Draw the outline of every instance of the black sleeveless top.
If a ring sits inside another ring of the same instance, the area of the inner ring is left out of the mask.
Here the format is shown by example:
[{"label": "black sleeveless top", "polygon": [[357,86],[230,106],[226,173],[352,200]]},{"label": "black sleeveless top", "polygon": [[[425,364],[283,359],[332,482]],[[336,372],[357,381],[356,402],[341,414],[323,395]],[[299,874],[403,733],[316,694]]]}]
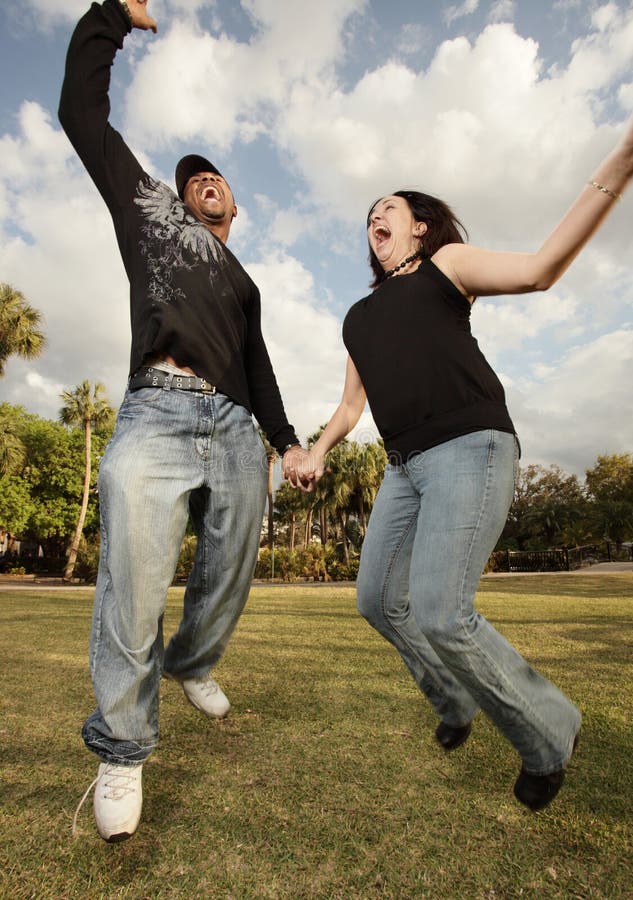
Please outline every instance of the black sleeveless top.
[{"label": "black sleeveless top", "polygon": [[511,433],[516,433],[506,407],[504,388],[486,360],[470,330],[470,303],[430,259],[425,259],[414,273],[391,278],[381,284],[374,292],[350,307],[343,324],[343,339],[363,383],[374,419],[392,461],[405,461],[410,456],[467,433],[492,428]]}]

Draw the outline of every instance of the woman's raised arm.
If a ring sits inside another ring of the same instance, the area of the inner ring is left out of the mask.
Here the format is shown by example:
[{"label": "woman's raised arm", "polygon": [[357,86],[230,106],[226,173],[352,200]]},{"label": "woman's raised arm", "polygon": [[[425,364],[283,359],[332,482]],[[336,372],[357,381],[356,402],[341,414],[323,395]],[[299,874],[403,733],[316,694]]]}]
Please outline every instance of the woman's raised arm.
[{"label": "woman's raised arm", "polygon": [[559,279],[601,224],[618,200],[633,175],[633,117],[618,144],[597,168],[560,222],[535,253],[510,253],[490,251],[464,244],[444,245],[433,257],[434,262],[468,297],[546,290]]}]

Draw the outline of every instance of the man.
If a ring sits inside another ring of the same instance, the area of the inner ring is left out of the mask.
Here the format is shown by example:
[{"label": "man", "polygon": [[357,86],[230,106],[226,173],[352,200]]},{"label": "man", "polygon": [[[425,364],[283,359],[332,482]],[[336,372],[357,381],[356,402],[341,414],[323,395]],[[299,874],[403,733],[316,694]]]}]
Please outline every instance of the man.
[{"label": "man", "polygon": [[[179,161],[175,177],[178,196],[146,173],[108,120],[110,67],[131,28],[157,31],[143,0],[109,0],[93,4],[77,25],[69,46],[59,113],[61,124],[109,208],[130,285],[132,336],[129,384],[99,475],[102,545],[91,636],[90,668],[98,706],[82,728],[84,741],[100,758],[94,804],[98,832],[111,843],[131,837],[139,823],[142,805],[141,768],[158,740],[158,696],[161,673],[179,681],[189,702],[213,719],[226,715],[231,704],[209,673],[222,654],[245,603],[256,560],[266,489],[265,451],[252,419],[252,410],[283,461],[284,474],[295,482],[295,468],[304,453],[286,416],[260,328],[260,292],[225,245],[237,209],[230,186],[210,160],[192,154]],[[161,619],[189,515],[198,538],[196,556],[185,594],[183,620],[164,651]]]}]

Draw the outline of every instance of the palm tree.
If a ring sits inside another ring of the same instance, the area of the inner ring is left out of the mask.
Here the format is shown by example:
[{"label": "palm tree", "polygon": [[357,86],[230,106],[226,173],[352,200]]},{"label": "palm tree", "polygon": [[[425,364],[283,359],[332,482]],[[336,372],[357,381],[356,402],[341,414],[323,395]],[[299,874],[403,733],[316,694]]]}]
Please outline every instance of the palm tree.
[{"label": "palm tree", "polygon": [[367,443],[359,446],[359,456],[355,488],[361,531],[363,539],[366,533],[368,516],[373,506],[384,473],[387,457],[382,441]]},{"label": "palm tree", "polygon": [[44,334],[39,328],[42,318],[41,313],[29,304],[21,293],[5,283],[0,283],[0,377],[4,377],[5,371],[4,367],[8,358],[13,355],[18,355],[28,359],[38,356],[42,351],[46,342]]},{"label": "palm tree", "polygon": [[288,482],[284,481],[278,486],[274,500],[274,512],[278,525],[278,533],[287,534],[288,549],[292,552],[295,548],[298,517],[306,510],[305,493],[292,487]]},{"label": "palm tree", "polygon": [[104,394],[105,388],[100,382],[92,386],[86,379],[72,391],[65,391],[60,395],[64,403],[58,416],[63,425],[84,429],[85,463],[84,482],[81,506],[76,529],[67,554],[68,558],[63,578],[68,581],[72,578],[88,506],[91,475],[91,442],[92,428],[100,429],[110,425],[113,419],[114,412]]},{"label": "palm tree", "polygon": [[0,420],[0,476],[14,474],[20,470],[25,462],[26,452],[24,445],[16,433],[14,425],[3,416]]}]

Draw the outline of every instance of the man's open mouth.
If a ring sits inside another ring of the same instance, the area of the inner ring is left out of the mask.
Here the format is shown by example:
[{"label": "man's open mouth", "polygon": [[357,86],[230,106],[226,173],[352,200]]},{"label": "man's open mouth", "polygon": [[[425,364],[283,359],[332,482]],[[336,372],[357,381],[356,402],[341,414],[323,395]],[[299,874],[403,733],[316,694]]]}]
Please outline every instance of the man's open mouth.
[{"label": "man's open mouth", "polygon": [[201,197],[203,201],[211,199],[220,200],[220,195],[219,190],[213,186],[208,186],[203,189]]}]

